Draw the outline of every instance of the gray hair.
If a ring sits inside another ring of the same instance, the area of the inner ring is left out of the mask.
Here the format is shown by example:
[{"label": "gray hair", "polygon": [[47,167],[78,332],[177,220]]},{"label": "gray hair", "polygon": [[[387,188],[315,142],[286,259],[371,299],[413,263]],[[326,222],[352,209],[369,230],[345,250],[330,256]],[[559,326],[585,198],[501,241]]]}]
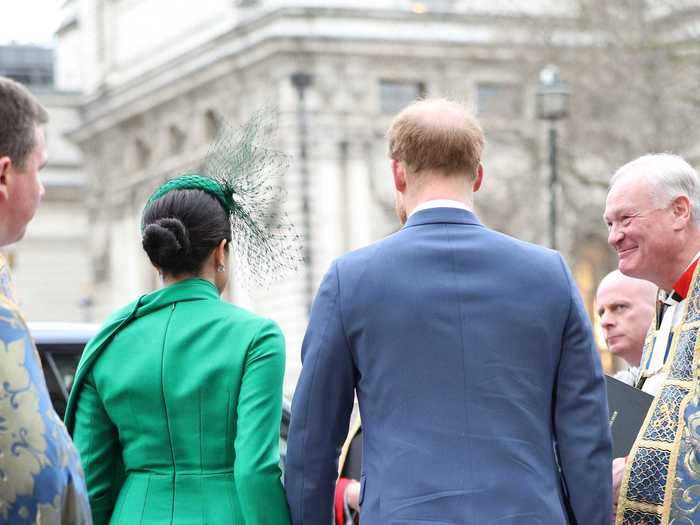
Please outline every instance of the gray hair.
[{"label": "gray hair", "polygon": [[621,179],[631,176],[635,177],[644,176],[650,184],[658,206],[668,206],[674,198],[683,195],[689,199],[691,207],[691,216],[694,224],[700,224],[700,175],[691,165],[680,156],[666,153],[644,155],[620,167],[611,178],[610,183],[611,188]]}]

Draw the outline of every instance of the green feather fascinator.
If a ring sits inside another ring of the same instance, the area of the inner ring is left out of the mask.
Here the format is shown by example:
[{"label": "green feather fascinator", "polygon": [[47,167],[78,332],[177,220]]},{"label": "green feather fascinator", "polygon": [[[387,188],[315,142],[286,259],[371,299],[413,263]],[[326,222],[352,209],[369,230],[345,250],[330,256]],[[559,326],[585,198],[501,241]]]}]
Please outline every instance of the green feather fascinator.
[{"label": "green feather fascinator", "polygon": [[232,232],[232,246],[237,274],[247,283],[266,285],[296,270],[302,260],[300,239],[283,208],[285,199],[284,176],[289,166],[289,155],[270,147],[270,142],[276,130],[276,113],[268,109],[257,111],[241,128],[223,124],[216,138],[210,146],[201,168],[195,171],[191,170],[165,182],[148,199],[145,209],[170,191],[188,189],[199,189],[214,195],[229,214]]}]

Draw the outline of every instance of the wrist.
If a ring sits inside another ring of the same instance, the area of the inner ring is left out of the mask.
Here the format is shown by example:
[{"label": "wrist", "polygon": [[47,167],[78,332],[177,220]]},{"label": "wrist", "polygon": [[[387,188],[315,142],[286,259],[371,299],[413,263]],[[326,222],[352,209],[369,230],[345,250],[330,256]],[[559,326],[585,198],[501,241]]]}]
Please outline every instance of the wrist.
[{"label": "wrist", "polygon": [[353,480],[347,485],[344,494],[344,499],[345,503],[349,508],[359,512],[359,502],[360,482]]}]

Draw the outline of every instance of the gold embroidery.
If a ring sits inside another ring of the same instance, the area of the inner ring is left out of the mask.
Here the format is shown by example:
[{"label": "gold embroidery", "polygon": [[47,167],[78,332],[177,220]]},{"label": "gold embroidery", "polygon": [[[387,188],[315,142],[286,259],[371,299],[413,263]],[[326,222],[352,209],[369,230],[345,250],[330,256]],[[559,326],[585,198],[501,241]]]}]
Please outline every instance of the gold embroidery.
[{"label": "gold embroidery", "polygon": [[696,311],[700,311],[700,296],[695,296],[697,297],[692,298],[693,304],[694,307]]},{"label": "gold embroidery", "polygon": [[[684,488],[677,475],[690,474],[693,479],[700,479],[696,451],[700,450],[700,439],[694,440],[700,428],[700,405],[686,428],[685,411],[689,404],[697,404],[700,386],[699,370],[700,358],[700,341],[696,334],[687,332],[697,332],[700,326],[698,321],[686,322],[691,318],[696,319],[700,304],[700,283],[696,267],[690,290],[691,294],[683,308],[681,325],[673,331],[673,337],[668,359],[662,370],[665,378],[651,405],[636,441],[629,455],[621,486],[615,525],[634,524],[641,525],[647,520],[637,513],[644,512],[659,516],[652,522],[671,525],[686,525],[693,522],[693,513],[700,508],[700,483]],[[659,320],[657,315],[657,322],[651,328],[647,340],[653,340]],[[678,472],[679,464],[682,472]]]},{"label": "gold embroidery", "polygon": [[[8,270],[0,254],[0,482],[0,523],[8,523],[8,515],[13,511],[24,520],[32,519],[34,524],[57,525],[64,523],[75,525],[84,525],[91,522],[86,494],[84,490],[84,476],[76,450],[72,445],[66,429],[50,405],[38,353],[19,310],[11,298],[11,282]],[[31,496],[36,492],[35,476],[41,479],[43,469],[58,471],[64,469],[71,474],[64,485],[45,484],[42,488],[51,488],[58,491],[50,502],[40,503],[34,499],[27,505],[17,503],[18,496]],[[53,451],[58,455],[50,461],[47,455],[48,440],[55,444]]]},{"label": "gold embroidery", "polygon": [[658,411],[659,417],[650,423],[652,427],[658,430],[667,426],[675,424],[673,412],[671,407],[669,407],[668,403],[664,403],[660,405],[660,410]]},{"label": "gold embroidery", "polygon": [[0,389],[0,499],[3,503],[0,517],[7,519],[8,506],[14,502],[18,495],[32,494],[34,481],[33,477],[47,464],[46,451],[47,446],[44,436],[45,426],[39,411],[39,395],[30,377],[24,362],[26,351],[24,338],[7,343],[0,340],[0,376],[4,379]]}]

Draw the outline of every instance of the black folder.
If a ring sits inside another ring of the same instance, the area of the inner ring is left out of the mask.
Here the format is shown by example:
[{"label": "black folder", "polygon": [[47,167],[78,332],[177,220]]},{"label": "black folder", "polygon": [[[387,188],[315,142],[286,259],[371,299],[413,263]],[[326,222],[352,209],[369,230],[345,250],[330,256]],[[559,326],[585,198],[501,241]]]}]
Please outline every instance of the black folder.
[{"label": "black folder", "polygon": [[613,444],[613,458],[624,457],[628,455],[648,412],[653,396],[646,393],[623,382],[606,375],[607,394],[609,411],[609,423],[611,431]]}]

